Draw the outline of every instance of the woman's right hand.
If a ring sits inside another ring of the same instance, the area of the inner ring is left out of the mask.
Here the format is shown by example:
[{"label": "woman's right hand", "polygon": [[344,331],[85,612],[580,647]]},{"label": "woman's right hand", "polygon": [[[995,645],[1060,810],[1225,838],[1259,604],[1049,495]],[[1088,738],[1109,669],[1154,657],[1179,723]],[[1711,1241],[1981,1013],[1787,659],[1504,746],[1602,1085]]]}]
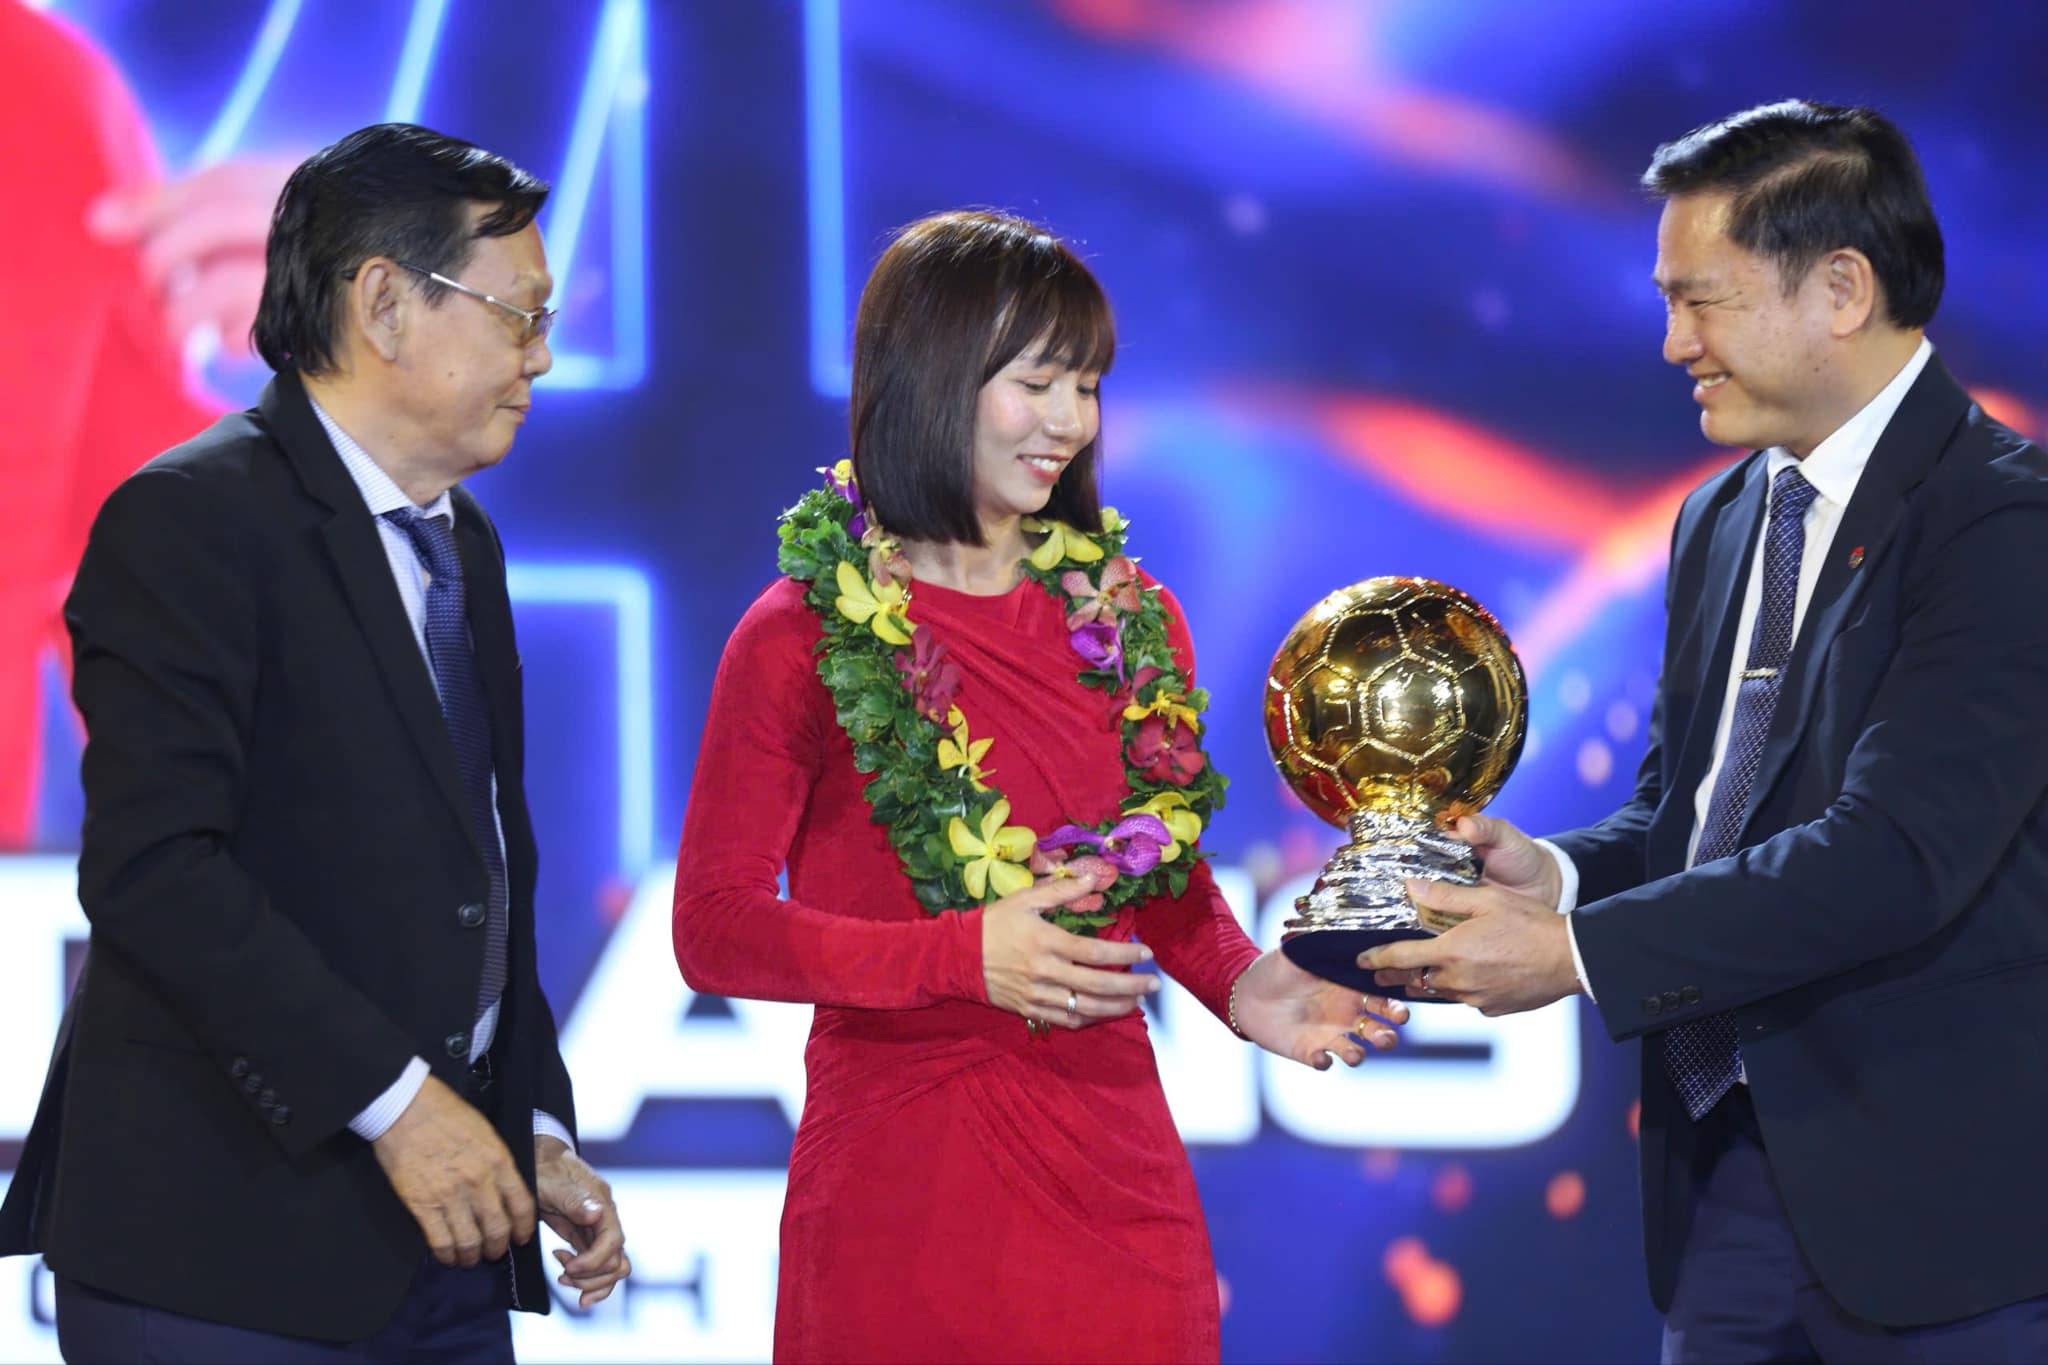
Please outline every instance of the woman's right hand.
[{"label": "woman's right hand", "polygon": [[1093,891],[1085,879],[1049,878],[987,905],[982,912],[982,953],[986,994],[991,1005],[1025,1018],[1072,1029],[1132,1012],[1142,997],[1159,989],[1162,980],[1157,975],[1117,970],[1152,958],[1152,951],[1143,945],[1078,936],[1045,921],[1044,914]]}]

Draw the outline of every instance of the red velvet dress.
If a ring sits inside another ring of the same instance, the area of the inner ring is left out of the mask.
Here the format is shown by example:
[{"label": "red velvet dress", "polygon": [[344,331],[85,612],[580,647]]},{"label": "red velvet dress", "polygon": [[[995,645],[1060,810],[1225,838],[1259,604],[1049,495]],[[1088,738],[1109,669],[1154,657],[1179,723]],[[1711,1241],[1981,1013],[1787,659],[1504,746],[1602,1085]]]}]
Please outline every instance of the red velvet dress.
[{"label": "red velvet dress", "polygon": [[[775,1351],[777,1361],[1200,1361],[1219,1356],[1217,1287],[1203,1214],[1140,1014],[1034,1039],[1022,1018],[987,1004],[981,965],[979,910],[927,915],[861,794],[863,779],[814,664],[820,629],[796,582],[781,580],[755,601],[731,637],[719,665],[682,838],[674,923],[676,954],[691,984],[704,992],[817,1004],[807,1052],[808,1097],[792,1152],[782,1229]],[[975,738],[993,737],[989,782],[1013,802],[1010,821],[1046,834],[1067,820],[1091,824],[1115,814],[1127,792],[1111,698],[1081,685],[1058,601],[1029,579],[1004,596],[978,597],[918,582],[910,615],[946,645],[964,673],[959,700]],[[1257,955],[1203,867],[1181,897],[1127,908],[1107,936],[1147,942],[1162,967],[1222,1017],[1231,981]],[[1191,671],[1192,654],[1178,604],[1162,590],[1177,658]],[[777,875],[787,862],[790,898],[778,898]]]}]

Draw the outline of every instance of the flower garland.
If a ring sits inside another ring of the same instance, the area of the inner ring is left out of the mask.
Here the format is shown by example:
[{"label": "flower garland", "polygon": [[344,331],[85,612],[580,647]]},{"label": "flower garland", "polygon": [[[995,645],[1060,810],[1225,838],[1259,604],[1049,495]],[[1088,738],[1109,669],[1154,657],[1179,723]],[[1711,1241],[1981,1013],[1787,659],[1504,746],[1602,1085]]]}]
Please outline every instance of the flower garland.
[{"label": "flower garland", "polygon": [[986,904],[1048,877],[1087,879],[1092,891],[1047,916],[1068,930],[1089,935],[1113,923],[1123,905],[1182,892],[1200,854],[1192,846],[1223,799],[1227,780],[1208,762],[1200,741],[1207,692],[1189,686],[1168,648],[1167,614],[1155,590],[1141,590],[1134,562],[1121,553],[1129,524],[1107,507],[1099,535],[1052,520],[1025,519],[1025,530],[1044,536],[1019,569],[1063,603],[1081,684],[1110,694],[1129,790],[1117,816],[1089,827],[1069,822],[1045,837],[1010,821],[1011,803],[989,782],[996,772],[992,738],[976,738],[958,699],[963,679],[946,646],[911,618],[910,566],[893,540],[867,520],[846,460],[780,518],[778,567],[800,583],[823,628],[817,671],[835,701],[837,721],[850,738],[874,822],[883,825],[921,904],[931,913]]}]

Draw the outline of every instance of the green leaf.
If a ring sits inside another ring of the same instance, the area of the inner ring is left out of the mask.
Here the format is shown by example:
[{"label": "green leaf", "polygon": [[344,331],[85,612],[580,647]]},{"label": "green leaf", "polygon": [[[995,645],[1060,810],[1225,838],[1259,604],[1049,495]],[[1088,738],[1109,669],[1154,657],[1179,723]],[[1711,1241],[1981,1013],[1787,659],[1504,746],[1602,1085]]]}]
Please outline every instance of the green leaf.
[{"label": "green leaf", "polygon": [[1115,672],[1101,669],[1083,669],[1077,676],[1082,685],[1097,689],[1112,692],[1119,690],[1122,684]]},{"label": "green leaf", "polygon": [[1048,921],[1057,927],[1081,937],[1098,937],[1100,930],[1115,924],[1116,914],[1103,912],[1078,912],[1062,907],[1051,912],[1047,917]]}]

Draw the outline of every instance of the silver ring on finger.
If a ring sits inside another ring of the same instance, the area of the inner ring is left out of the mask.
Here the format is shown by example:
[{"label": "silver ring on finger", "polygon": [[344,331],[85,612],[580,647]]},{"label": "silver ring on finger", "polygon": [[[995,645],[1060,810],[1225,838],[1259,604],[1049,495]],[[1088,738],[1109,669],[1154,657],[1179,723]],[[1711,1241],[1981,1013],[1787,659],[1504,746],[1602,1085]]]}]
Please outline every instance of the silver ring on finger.
[{"label": "silver ring on finger", "polygon": [[1076,992],[1070,988],[1065,1007],[1070,1018],[1077,1018],[1078,997]]},{"label": "silver ring on finger", "polygon": [[1419,982],[1424,993],[1433,997],[1438,995],[1438,988],[1429,981],[1429,974],[1433,968],[1426,966],[1420,971]]}]

